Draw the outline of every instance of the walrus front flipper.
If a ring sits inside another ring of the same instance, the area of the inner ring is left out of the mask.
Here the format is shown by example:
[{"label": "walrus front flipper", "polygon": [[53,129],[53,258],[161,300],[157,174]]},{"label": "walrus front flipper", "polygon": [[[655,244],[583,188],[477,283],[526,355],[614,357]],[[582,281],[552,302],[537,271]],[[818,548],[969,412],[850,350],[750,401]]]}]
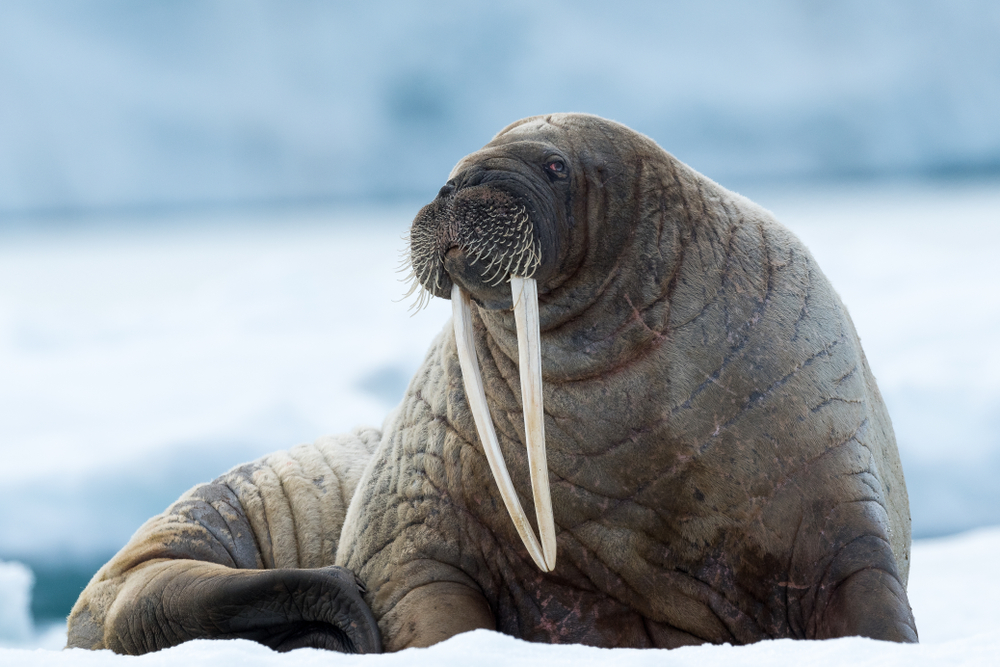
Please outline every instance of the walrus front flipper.
[{"label": "walrus front flipper", "polygon": [[887,542],[879,536],[865,536],[853,542],[834,559],[827,578],[819,593],[822,612],[817,619],[814,638],[820,639],[850,636],[862,636],[885,641],[917,643],[918,635],[904,586],[897,573],[896,562]]},{"label": "walrus front flipper", "polygon": [[[98,571],[79,597],[68,618],[67,646],[128,652],[156,650],[188,639],[218,637],[245,637],[282,650],[303,646],[378,652],[377,630],[372,640],[371,619],[353,575],[333,567],[346,511],[356,485],[382,434],[375,429],[363,429],[273,454],[232,470],[212,482],[188,491],[164,513],[147,521],[118,554]],[[354,617],[346,610],[357,608]]]},{"label": "walrus front flipper", "polygon": [[107,647],[118,653],[136,655],[167,648],[195,638],[224,639],[250,639],[279,651],[310,647],[353,653],[381,652],[381,641],[376,621],[361,595],[362,589],[351,571],[337,566],[315,569],[239,570],[216,565],[191,561],[160,561],[148,563],[132,574],[109,613],[107,620]]}]

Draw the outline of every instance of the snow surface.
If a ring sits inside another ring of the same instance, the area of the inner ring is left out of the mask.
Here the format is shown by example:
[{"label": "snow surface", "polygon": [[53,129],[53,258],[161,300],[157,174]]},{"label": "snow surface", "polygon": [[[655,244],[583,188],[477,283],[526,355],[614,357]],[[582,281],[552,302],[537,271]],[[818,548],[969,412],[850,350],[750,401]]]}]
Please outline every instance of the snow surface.
[{"label": "snow surface", "polygon": [[599,649],[577,645],[563,646],[531,644],[501,634],[480,630],[458,636],[428,649],[410,649],[394,654],[373,656],[333,655],[313,649],[305,649],[286,654],[277,654],[264,647],[245,640],[214,642],[199,640],[157,653],[134,658],[75,649],[55,654],[45,651],[0,650],[0,655],[10,667],[118,665],[209,667],[238,662],[243,667],[283,666],[438,667],[474,663],[479,667],[510,665],[546,667],[596,667],[610,664],[627,667],[712,667],[794,665],[808,665],[812,667],[841,667],[847,664],[858,667],[903,667],[980,666],[995,665],[1000,647],[998,633],[954,641],[946,644],[925,644],[904,646],[858,638],[849,638],[820,642],[785,640],[770,641],[742,647],[722,646],[685,647],[673,650]]},{"label": "snow surface", "polygon": [[243,667],[335,665],[369,667],[437,667],[475,663],[480,667],[512,664],[551,667],[587,667],[610,664],[632,667],[662,665],[699,667],[790,664],[817,667],[867,666],[886,667],[938,667],[944,665],[998,665],[1000,659],[1000,574],[996,569],[996,555],[1000,550],[1000,528],[993,527],[950,538],[915,542],[912,553],[909,595],[921,638],[920,645],[901,645],[858,638],[849,638],[819,642],[785,640],[767,641],[744,647],[722,646],[687,647],[668,651],[656,650],[596,649],[577,645],[559,646],[532,644],[492,632],[478,631],[462,635],[428,649],[412,649],[395,654],[376,656],[348,656],[307,649],[281,655],[249,641],[197,641],[138,658],[118,656],[106,651],[94,652],[76,649],[56,653],[45,649],[0,648],[0,663],[6,667],[63,666],[70,667],[139,664],[149,667],[182,664],[191,667],[239,664]]}]

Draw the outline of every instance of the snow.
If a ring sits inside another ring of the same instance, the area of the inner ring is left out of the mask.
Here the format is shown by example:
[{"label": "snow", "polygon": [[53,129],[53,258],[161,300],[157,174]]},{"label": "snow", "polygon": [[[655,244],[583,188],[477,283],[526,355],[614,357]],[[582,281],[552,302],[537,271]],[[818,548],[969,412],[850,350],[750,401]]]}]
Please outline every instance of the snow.
[{"label": "snow", "polygon": [[980,529],[956,536],[916,541],[913,546],[908,593],[921,641],[925,643],[940,643],[993,633],[1000,640],[1000,609],[996,603],[1000,598],[1000,574],[996,567],[1000,546],[1000,527]]},{"label": "snow", "polygon": [[984,666],[994,664],[1000,644],[997,634],[980,636],[942,644],[901,646],[858,638],[848,638],[823,642],[769,641],[743,647],[722,646],[688,647],[667,651],[657,650],[600,649],[581,646],[555,646],[531,644],[499,634],[481,630],[461,635],[427,649],[410,649],[394,654],[374,656],[333,655],[308,648],[288,654],[277,654],[262,646],[243,640],[222,642],[196,641],[154,654],[133,658],[74,649],[57,654],[49,652],[5,651],[0,653],[11,667],[119,665],[141,664],[145,667],[183,665],[196,667],[238,663],[245,667],[284,666],[309,667],[313,666],[432,667],[467,664],[471,661],[482,667],[510,665],[546,667],[587,667],[610,664],[632,667],[660,666],[695,667],[770,666],[780,664],[818,667],[850,665],[858,667]]},{"label": "snow", "polygon": [[45,649],[0,648],[0,663],[8,667],[60,666],[81,667],[141,664],[145,667],[182,664],[193,667],[240,663],[243,667],[328,665],[370,667],[444,667],[474,662],[481,667],[515,665],[549,667],[586,667],[611,664],[629,667],[660,665],[703,667],[721,667],[787,664],[806,664],[814,666],[938,667],[944,665],[995,665],[1000,654],[1000,575],[993,566],[1000,547],[1000,527],[976,531],[956,537],[916,542],[913,547],[909,594],[921,637],[920,645],[900,645],[859,638],[846,638],[822,642],[775,640],[742,647],[724,646],[687,647],[669,651],[654,650],[598,649],[576,645],[560,646],[532,644],[492,632],[478,631],[462,635],[428,649],[412,649],[391,655],[369,656],[339,655],[308,649],[280,655],[250,641],[196,641],[140,658],[119,657],[107,651],[93,652],[76,649],[56,653]]}]

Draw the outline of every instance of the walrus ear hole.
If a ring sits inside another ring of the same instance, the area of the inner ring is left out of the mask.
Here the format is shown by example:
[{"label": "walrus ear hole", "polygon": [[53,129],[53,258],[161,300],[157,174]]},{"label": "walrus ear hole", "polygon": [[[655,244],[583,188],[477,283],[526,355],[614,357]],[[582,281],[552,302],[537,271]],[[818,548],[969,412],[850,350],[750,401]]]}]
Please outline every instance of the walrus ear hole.
[{"label": "walrus ear hole", "polygon": [[547,174],[559,178],[565,178],[567,175],[567,169],[564,161],[558,157],[552,157],[547,160],[544,167]]}]

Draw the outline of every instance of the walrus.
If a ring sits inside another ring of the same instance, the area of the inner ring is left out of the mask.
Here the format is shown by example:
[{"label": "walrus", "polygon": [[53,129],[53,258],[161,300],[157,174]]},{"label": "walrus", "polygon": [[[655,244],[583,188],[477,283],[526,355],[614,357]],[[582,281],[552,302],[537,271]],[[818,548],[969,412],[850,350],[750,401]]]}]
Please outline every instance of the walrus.
[{"label": "walrus", "polygon": [[803,244],[763,209],[682,164],[650,139],[615,122],[577,113],[518,120],[457,164],[434,200],[417,214],[410,232],[410,261],[416,294],[452,300],[454,317],[434,341],[399,405],[379,429],[362,429],[248,463],[194,489],[144,527],[88,584],[69,616],[68,645],[140,654],[199,637],[244,637],[284,651],[301,645],[364,653],[429,645],[481,627],[533,641],[615,647],[674,647],[708,642],[744,644],[771,638],[827,638],[856,635],[901,642],[918,641],[906,593],[910,542],[908,499],[891,423],[848,312]]}]

